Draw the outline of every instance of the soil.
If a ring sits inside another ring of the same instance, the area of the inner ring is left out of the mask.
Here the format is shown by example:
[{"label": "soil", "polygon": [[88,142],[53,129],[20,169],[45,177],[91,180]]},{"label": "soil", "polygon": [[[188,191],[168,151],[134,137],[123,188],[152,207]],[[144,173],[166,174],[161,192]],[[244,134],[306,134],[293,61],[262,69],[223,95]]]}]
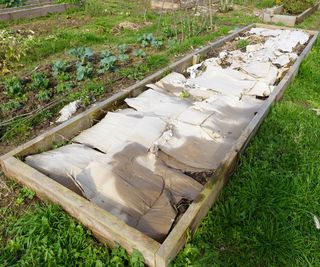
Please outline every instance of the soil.
[{"label": "soil", "polygon": [[8,28],[14,31],[30,31],[30,30],[34,32],[36,36],[49,35],[53,33],[55,29],[68,28],[74,29],[79,28],[84,25],[88,24],[93,19],[89,16],[80,17],[78,16],[74,16],[74,18],[72,15],[64,17],[59,17],[59,20],[53,17],[53,18],[42,20],[37,20],[33,22],[11,26]]},{"label": "soil", "polygon": [[117,34],[123,31],[123,30],[127,30],[136,31],[144,27],[148,26],[152,24],[151,22],[138,23],[128,22],[130,21],[125,21],[120,23],[112,29],[112,32],[116,34]]},{"label": "soil", "polygon": [[[7,120],[25,114],[34,112],[39,109],[43,107],[48,105],[54,101],[60,104],[59,100],[64,98],[65,94],[57,93],[54,89],[58,82],[55,77],[53,77],[51,69],[51,65],[43,65],[38,68],[37,71],[38,72],[44,73],[49,80],[49,88],[53,89],[53,95],[49,101],[42,101],[38,100],[36,96],[37,92],[35,91],[28,90],[28,84],[30,84],[32,76],[32,73],[28,73],[26,76],[22,77],[23,85],[26,91],[27,100],[21,108],[2,114],[0,113],[0,117],[1,121]],[[122,78],[118,87],[119,81],[112,85],[112,90],[107,90],[106,88],[106,93],[98,99],[92,99],[95,101],[107,97],[123,88],[130,84],[134,82],[132,79]],[[119,80],[119,74],[116,72],[109,72],[102,75],[95,74],[96,78],[106,84],[113,80]],[[128,65],[137,65],[142,63],[143,59],[135,57],[131,57],[129,61],[125,63],[117,63],[119,69],[120,69]],[[4,84],[0,85],[0,103],[6,103],[9,99],[5,92]],[[76,80],[75,75],[75,66],[76,62],[70,62],[70,66],[67,73],[71,76],[71,81]],[[92,63],[95,70],[98,69],[100,60],[99,57],[99,53],[96,53],[93,58]],[[82,88],[78,86],[78,87],[73,88],[72,92],[77,92]],[[134,49],[137,47],[130,47],[129,52]],[[77,85],[81,85],[81,81],[80,83]]]}]

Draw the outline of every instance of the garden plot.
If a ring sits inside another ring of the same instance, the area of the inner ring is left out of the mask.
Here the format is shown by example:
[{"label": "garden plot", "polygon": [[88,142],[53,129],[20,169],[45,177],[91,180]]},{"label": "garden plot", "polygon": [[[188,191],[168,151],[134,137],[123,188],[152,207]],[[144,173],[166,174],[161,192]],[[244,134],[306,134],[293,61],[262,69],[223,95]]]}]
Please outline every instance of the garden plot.
[{"label": "garden plot", "polygon": [[[281,23],[288,26],[294,26],[299,23],[303,22],[306,18],[310,16],[318,10],[320,6],[320,2],[318,2],[314,1],[314,5],[308,8],[299,14],[286,14],[285,12],[285,8],[283,5],[279,6],[276,6],[265,10],[263,14],[263,21],[267,23]],[[298,7],[298,5],[294,3],[291,5],[294,7]],[[312,1],[310,1],[311,6],[312,5]],[[295,9],[292,10],[295,11]]]},{"label": "garden plot", "polygon": [[[39,182],[47,176],[59,183],[73,191],[82,197],[76,197],[71,193],[63,200],[52,191],[48,197],[61,204],[76,217],[81,217],[85,224],[93,229],[98,236],[114,240],[130,250],[135,247],[141,250],[149,265],[165,266],[171,256],[175,254],[184,242],[187,228],[194,227],[205,214],[221,189],[239,153],[259,126],[275,98],[285,87],[295,72],[290,71],[293,64],[297,67],[301,61],[300,54],[313,35],[304,31],[261,28],[256,28],[242,32],[240,40],[246,40],[249,44],[240,50],[221,50],[218,55],[188,68],[186,72],[177,72],[180,68],[178,64],[173,67],[175,71],[154,83],[148,84],[141,94],[137,89],[138,95],[133,90],[145,85],[145,81],[123,94],[127,107],[107,113],[105,117],[92,127],[88,127],[88,117],[78,125],[75,119],[59,127],[58,134],[50,133],[4,157],[2,163],[8,174],[19,178],[17,171],[12,169],[12,162],[19,162],[11,156],[22,156],[31,168],[22,163],[24,169],[41,179],[32,187],[39,188]],[[63,132],[67,139],[72,138],[68,144],[56,149],[40,153],[34,153],[61,138]],[[100,211],[94,214],[94,206],[98,206],[115,216],[118,220],[113,217],[92,224],[94,216],[102,216]],[[72,198],[81,206],[82,214],[77,213],[78,208],[67,207],[67,202],[72,205]],[[48,186],[43,185],[42,194],[46,195],[45,190],[58,185],[46,179]],[[113,235],[103,230],[98,224],[108,225],[110,220],[114,221],[106,229],[118,233]],[[100,111],[102,107],[98,106],[87,112],[86,116]],[[181,205],[195,201],[186,211],[180,209]],[[260,43],[250,44],[250,40],[258,37],[265,41]],[[229,38],[219,41],[219,45],[235,37],[240,33],[234,33]],[[306,49],[310,49],[317,36],[314,36]],[[82,200],[83,197],[95,204],[91,206]],[[189,57],[179,62],[182,66],[189,61]],[[218,179],[213,187],[212,172]],[[124,227],[123,222],[139,231]],[[115,97],[106,106],[120,99]],[[209,53],[211,46],[202,52]],[[156,74],[149,82],[160,76]],[[115,228],[123,228],[123,233]],[[127,92],[133,92],[130,98]],[[283,76],[287,77],[284,85]],[[86,215],[93,216],[86,219]]]},{"label": "garden plot", "polygon": [[[109,112],[103,120],[74,138],[73,143],[58,149],[26,157],[26,163],[48,175],[134,227],[160,242],[166,237],[177,215],[177,208],[182,198],[192,202],[200,192],[202,185],[184,173],[197,173],[206,172],[211,173],[216,169],[258,111],[264,99],[271,94],[278,76],[299,56],[292,51],[299,45],[305,45],[311,36],[301,31],[270,30],[261,28],[254,28],[248,34],[247,39],[254,35],[267,37],[264,44],[248,45],[245,52],[237,51],[223,51],[218,58],[211,58],[188,69],[190,78],[178,73],[172,73],[155,84],[148,85],[154,89],[148,89],[137,97],[124,100],[129,108],[115,112]],[[223,61],[231,64],[226,68],[221,67]]]}]

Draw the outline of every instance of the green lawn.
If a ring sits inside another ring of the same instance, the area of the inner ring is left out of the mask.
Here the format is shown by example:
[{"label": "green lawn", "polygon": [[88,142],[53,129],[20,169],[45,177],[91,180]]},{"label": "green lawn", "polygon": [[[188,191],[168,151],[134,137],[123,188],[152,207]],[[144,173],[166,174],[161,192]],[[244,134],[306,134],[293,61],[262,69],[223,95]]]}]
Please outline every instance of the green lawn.
[{"label": "green lawn", "polygon": [[221,195],[219,199],[199,228],[175,261],[174,266],[319,266],[320,260],[320,232],[316,228],[313,216],[320,216],[320,141],[320,118],[312,109],[320,109],[320,71],[319,67],[320,57],[320,40],[311,53],[302,65],[299,74],[294,82],[289,88],[282,102],[275,106],[241,159],[240,165]]},{"label": "green lawn", "polygon": [[[240,165],[214,206],[199,228],[172,264],[179,266],[320,266],[320,232],[316,229],[313,216],[320,216],[320,163],[320,117],[311,109],[320,109],[320,39],[317,44],[302,65],[297,77],[286,93],[282,102],[275,106],[241,159]],[[95,241],[91,233],[56,206],[38,201],[33,193],[7,180],[0,173],[0,266],[142,266],[140,253],[136,252],[130,258],[121,247],[110,251]],[[174,55],[185,52],[240,25],[255,21],[257,18],[245,15],[244,11],[235,11],[227,15],[220,16],[215,19],[217,30],[209,35],[191,38],[169,50],[161,51],[160,55],[174,60]],[[53,58],[70,48],[71,44],[58,39],[35,48],[41,57]],[[72,35],[72,29],[63,30],[57,29],[55,34],[61,34],[75,40],[76,44],[101,46],[109,38],[98,36],[96,40],[85,37]],[[300,26],[304,28],[319,29],[320,21],[319,11]],[[40,61],[35,56],[26,61],[26,68],[36,65]],[[95,18],[93,23],[81,28],[92,27],[96,29],[97,22],[104,18]],[[42,20],[50,20],[52,17],[39,20],[23,21],[19,23],[37,23]],[[137,37],[124,32],[125,41]],[[151,26],[143,31],[155,30],[155,26]],[[154,64],[148,71],[152,71],[158,67]],[[45,49],[48,44],[56,48]],[[45,33],[38,38],[47,38]],[[8,23],[1,26],[8,27]],[[110,18],[108,23],[113,23]]]}]

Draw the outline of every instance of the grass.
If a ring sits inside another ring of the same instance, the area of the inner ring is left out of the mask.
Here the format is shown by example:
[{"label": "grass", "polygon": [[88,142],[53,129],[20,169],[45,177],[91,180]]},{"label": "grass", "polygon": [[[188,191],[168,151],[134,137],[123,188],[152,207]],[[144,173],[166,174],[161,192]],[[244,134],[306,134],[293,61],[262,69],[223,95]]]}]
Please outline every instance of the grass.
[{"label": "grass", "polygon": [[320,253],[319,232],[316,228],[313,216],[320,216],[319,198],[320,192],[320,145],[319,141],[320,131],[320,119],[312,109],[320,109],[320,93],[318,85],[320,81],[320,40],[302,65],[297,78],[289,88],[282,102],[275,106],[242,158],[239,167],[217,202],[185,248],[178,256],[173,265],[178,266],[317,266],[320,261]]},{"label": "grass", "polygon": [[[319,182],[320,172],[319,160],[320,156],[320,119],[312,109],[320,109],[320,93],[318,87],[320,80],[320,40],[303,64],[296,79],[287,92],[282,102],[273,109],[243,156],[239,167],[220,197],[199,228],[172,264],[174,266],[318,266],[320,259],[319,233],[314,224],[313,215],[320,216],[319,198],[320,188]],[[109,250],[94,239],[91,233],[56,206],[39,201],[31,192],[8,180],[0,173],[0,266],[143,266],[141,255],[136,251],[131,258],[120,248]],[[111,10],[117,15],[102,17],[94,17],[86,24],[73,29],[72,26],[54,30],[53,40],[47,33],[37,37],[41,42],[34,48],[33,55],[25,63],[25,68],[33,68],[43,57],[56,58],[75,45],[89,45],[100,47],[107,44],[129,43],[142,33],[154,31],[157,26],[151,25],[136,32],[125,31],[118,36],[114,36],[108,31],[119,22],[128,19],[124,12],[120,14],[112,2]],[[139,80],[148,73],[167,64],[176,57],[217,37],[228,33],[231,29],[254,22],[258,19],[240,10],[217,16],[215,20],[216,30],[210,33],[190,38],[167,49],[158,52],[147,59],[146,64],[133,68],[125,68],[122,73]],[[20,21],[20,25],[30,25],[53,20],[67,19],[65,16],[80,20],[85,18],[83,11],[73,11],[66,15],[59,15],[28,21]],[[319,28],[319,12],[301,24],[302,28]],[[100,93],[99,80],[84,83],[84,93],[93,89]],[[130,19],[141,22],[141,13],[135,13],[131,4],[122,10],[130,9],[131,14]],[[27,138],[32,124],[22,124],[17,129]],[[36,120],[46,119],[52,115],[48,110],[47,116],[41,115]],[[155,14],[149,14],[148,20],[156,21]],[[3,23],[1,27],[12,27],[11,23]]]}]

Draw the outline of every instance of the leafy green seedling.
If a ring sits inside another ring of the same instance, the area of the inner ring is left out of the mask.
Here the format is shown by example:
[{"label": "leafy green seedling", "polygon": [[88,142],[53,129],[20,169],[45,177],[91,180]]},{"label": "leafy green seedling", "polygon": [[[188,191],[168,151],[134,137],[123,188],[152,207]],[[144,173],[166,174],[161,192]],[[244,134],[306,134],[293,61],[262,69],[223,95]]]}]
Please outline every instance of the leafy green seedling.
[{"label": "leafy green seedling", "polygon": [[147,55],[146,54],[142,49],[138,49],[134,51],[133,54],[134,56],[143,58]]},{"label": "leafy green seedling", "polygon": [[250,43],[247,39],[240,39],[237,45],[237,48],[241,50],[246,48]]},{"label": "leafy green seedling", "polygon": [[162,46],[163,48],[163,41],[162,40],[154,39],[153,41],[152,39],[151,45],[153,48],[160,49]]},{"label": "leafy green seedling", "polygon": [[144,34],[140,37],[138,39],[138,43],[140,43],[142,47],[146,47],[151,45],[151,44],[155,39],[152,33],[147,33],[149,34]]},{"label": "leafy green seedling", "polygon": [[57,76],[67,71],[67,70],[69,66],[68,62],[62,60],[59,60],[55,61],[52,65],[52,71],[54,76]]},{"label": "leafy green seedling", "polygon": [[67,73],[63,73],[65,72],[61,73],[56,77],[57,81],[61,82],[70,81],[71,78],[69,74]]},{"label": "leafy green seedling", "polygon": [[80,61],[83,63],[92,59],[93,55],[93,50],[87,47],[78,47],[80,48],[75,48],[70,50],[69,53],[74,56]]},{"label": "leafy green seedling", "polygon": [[118,60],[122,62],[126,62],[129,61],[129,55],[125,54],[121,54],[118,56]]},{"label": "leafy green seedling", "polygon": [[86,78],[91,77],[93,73],[93,69],[92,65],[88,63],[86,64],[77,63],[76,76],[78,81],[81,81],[85,79]]},{"label": "leafy green seedling", "polygon": [[36,98],[40,101],[44,101],[43,102],[50,100],[52,96],[52,91],[48,89],[43,89],[45,90],[41,90],[36,94]]},{"label": "leafy green seedling", "polygon": [[128,50],[129,46],[126,44],[122,44],[118,46],[118,50],[120,54],[124,54],[128,52]]},{"label": "leafy green seedling", "polygon": [[112,56],[113,55],[111,51],[107,50],[105,50],[101,52],[100,57],[101,59]]},{"label": "leafy green seedling", "polygon": [[72,82],[61,82],[63,83],[59,83],[56,87],[56,92],[59,93],[63,93],[67,91],[71,91],[73,87],[74,86]]},{"label": "leafy green seedling", "polygon": [[182,92],[181,90],[180,97],[183,98],[189,98],[190,97],[190,93],[188,91],[184,90]]},{"label": "leafy green seedling", "polygon": [[15,203],[18,205],[20,205],[24,202],[25,202],[26,199],[32,200],[34,198],[35,194],[35,192],[25,187],[24,187],[20,190],[19,194],[18,198],[17,198]]},{"label": "leafy green seedling", "polygon": [[99,67],[98,73],[101,74],[105,73],[109,71],[114,71],[116,70],[116,66],[115,64],[117,60],[117,57],[111,54],[107,57],[102,58],[100,62]]},{"label": "leafy green seedling", "polygon": [[23,95],[23,88],[21,82],[21,80],[17,77],[11,77],[5,81],[5,93],[8,97],[13,98],[19,97]]},{"label": "leafy green seedling", "polygon": [[169,39],[168,42],[168,48],[173,48],[177,43],[177,39],[173,38],[171,39]]},{"label": "leafy green seedling", "polygon": [[32,77],[32,84],[31,82],[30,87],[32,90],[47,89],[49,86],[49,80],[44,73],[35,73]]}]

